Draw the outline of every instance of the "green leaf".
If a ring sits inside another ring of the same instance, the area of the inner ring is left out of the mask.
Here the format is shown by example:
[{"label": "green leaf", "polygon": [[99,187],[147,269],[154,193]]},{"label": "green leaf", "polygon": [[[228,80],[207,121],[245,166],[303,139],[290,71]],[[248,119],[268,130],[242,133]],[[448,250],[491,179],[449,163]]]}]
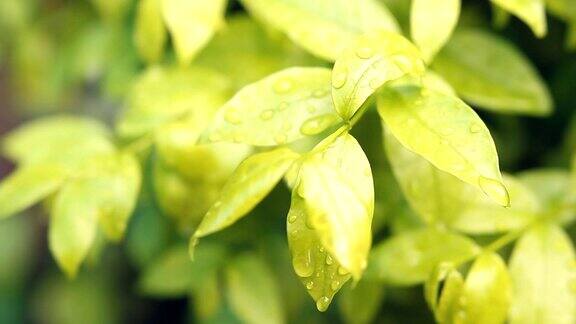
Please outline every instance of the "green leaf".
[{"label": "green leaf", "polygon": [[499,324],[505,322],[511,302],[512,292],[511,280],[506,265],[500,256],[494,253],[482,254],[473,264],[467,276],[459,301],[459,306],[460,310],[456,315],[455,322],[461,321],[472,324]]},{"label": "green leaf", "polygon": [[199,51],[209,42],[213,35],[224,23],[224,16],[227,0],[213,0],[209,1],[201,0],[162,0],[162,10],[167,27],[172,37],[179,62],[183,65],[188,65]]},{"label": "green leaf", "polygon": [[237,257],[231,261],[226,270],[227,288],[227,296],[234,312],[244,323],[251,324],[273,324],[285,322],[280,293],[273,274],[268,265],[255,255],[246,254]]},{"label": "green leaf", "polygon": [[504,176],[504,183],[508,189],[512,203],[509,209],[496,204],[475,187],[468,184],[449,174],[438,169],[421,157],[405,148],[390,134],[386,134],[385,139],[386,152],[394,173],[406,198],[412,207],[427,223],[441,223],[459,231],[474,234],[485,234],[523,228],[543,209],[538,198],[532,190],[511,176]]},{"label": "green leaf", "polygon": [[371,225],[374,207],[374,193],[372,175],[369,162],[356,139],[345,132],[334,140],[330,137],[318,145],[313,153],[303,161],[300,171],[300,182],[295,190],[305,201],[307,213],[310,219],[310,224],[316,231],[322,244],[335,259],[358,281],[365,267],[371,244]]},{"label": "green leaf", "polygon": [[374,322],[374,320],[380,309],[384,295],[384,285],[364,280],[361,280],[356,286],[350,285],[344,288],[338,299],[339,310],[344,319],[346,324],[366,324]]},{"label": "green leaf", "polygon": [[472,240],[460,235],[431,228],[425,228],[402,233],[385,241],[374,248],[370,257],[369,267],[366,272],[366,277],[385,281],[390,284],[406,286],[420,283],[427,279],[438,264],[442,262],[458,262],[463,261],[479,253],[480,249]]},{"label": "green leaf", "polygon": [[436,54],[445,44],[449,39],[453,31],[457,24],[460,13],[460,0],[416,0],[412,2],[410,22],[411,22],[411,34],[415,44],[419,47],[427,61],[431,61]]},{"label": "green leaf", "polygon": [[330,96],[330,70],[325,68],[301,68],[297,67],[283,70],[243,88],[219,110],[212,124],[201,137],[204,142],[218,142],[222,141],[242,143],[261,146],[275,146],[295,141],[304,137],[318,134],[339,121]]},{"label": "green leaf", "polygon": [[123,18],[130,8],[133,0],[92,0],[92,2],[98,10],[101,16],[106,20],[110,22],[115,23],[122,21]]},{"label": "green leaf", "polygon": [[576,20],[576,2],[569,0],[546,0],[546,9],[551,13],[567,21],[568,22]]},{"label": "green leaf", "polygon": [[186,68],[154,66],[146,70],[135,82],[127,97],[125,110],[117,124],[117,130],[122,137],[134,138],[149,134],[165,124],[184,117],[193,118],[199,123],[207,124],[218,107],[224,103],[228,96],[229,85],[224,76],[203,68],[194,67]]},{"label": "green leaf", "polygon": [[250,13],[261,20],[287,34],[289,38],[313,54],[331,61],[335,60],[348,45],[354,37],[369,31],[377,30],[398,31],[397,23],[394,18],[384,6],[375,0],[358,0],[353,2],[346,0],[318,0],[314,1],[300,0],[241,0]]},{"label": "green leaf", "polygon": [[512,324],[529,323],[551,323],[566,324],[576,322],[576,300],[575,296],[576,256],[573,245],[564,231],[556,225],[544,223],[533,228],[521,237],[513,251],[510,263],[510,271],[513,283],[513,300],[510,315]]},{"label": "green leaf", "polygon": [[134,41],[139,54],[148,64],[155,63],[161,60],[162,58],[167,37],[167,32],[163,20],[161,8],[161,0],[140,0],[137,6],[134,36]]},{"label": "green leaf", "polygon": [[439,263],[433,270],[430,275],[424,283],[424,296],[427,303],[431,310],[436,314],[437,308],[439,303],[440,291],[442,281],[445,281],[452,271],[455,271],[453,265],[449,262],[444,263]]},{"label": "green leaf", "polygon": [[86,257],[95,240],[97,232],[98,218],[100,214],[100,196],[97,194],[99,189],[97,183],[88,179],[69,180],[56,196],[51,213],[49,231],[48,235],[49,247],[60,268],[71,278],[75,277],[79,267]]},{"label": "green leaf", "polygon": [[316,303],[318,310],[322,311],[326,311],[334,296],[340,289],[345,282],[350,278],[350,274],[343,268],[340,265],[333,255],[326,251],[321,242],[319,236],[311,224],[311,220],[307,211],[304,200],[297,194],[293,192],[290,210],[287,217],[287,228],[288,242],[292,257],[292,264],[296,274],[310,295]]},{"label": "green leaf", "polygon": [[332,95],[336,109],[341,117],[346,120],[350,119],[371,94],[387,82],[398,79],[406,75],[422,75],[426,70],[417,48],[401,35],[392,32],[380,31],[365,34],[358,37],[338,56],[332,74]]},{"label": "green leaf", "polygon": [[21,212],[42,200],[57,190],[62,184],[65,179],[65,174],[61,168],[49,165],[22,167],[0,182],[0,219],[8,217]]},{"label": "green leaf", "polygon": [[282,178],[290,166],[295,162],[299,155],[286,148],[279,148],[274,150],[253,155],[241,163],[224,186],[221,192],[220,197],[214,204],[207,213],[195,233],[193,238],[199,238],[221,230],[231,225],[243,217],[257,205],[261,200],[265,198],[268,194]]},{"label": "green leaf", "polygon": [[545,7],[545,0],[491,0],[491,1],[505,10],[516,16],[529,25],[536,36],[541,38],[545,36],[547,32],[547,25]]},{"label": "green leaf", "polygon": [[194,261],[190,260],[187,246],[184,244],[174,246],[167,250],[148,266],[144,271],[139,280],[138,287],[141,292],[146,295],[166,298],[183,297],[190,293],[191,289],[201,289],[206,281],[210,279],[222,265],[225,260],[226,252],[221,246],[207,243],[198,247]]},{"label": "green leaf", "polygon": [[544,82],[528,59],[511,44],[499,37],[478,29],[464,29],[456,32],[444,49],[437,56],[433,64],[434,70],[444,77],[456,90],[463,99],[482,108],[498,112],[541,116],[550,114],[553,107],[552,99]]},{"label": "green leaf", "polygon": [[454,323],[453,320],[456,316],[458,314],[460,297],[463,289],[464,283],[462,276],[458,271],[454,269],[448,272],[439,300],[437,308],[435,310],[435,317],[438,323]]},{"label": "green leaf", "polygon": [[510,202],[508,193],[502,182],[498,162],[498,158],[495,145],[488,129],[477,114],[468,106],[456,97],[444,94],[414,85],[406,85],[384,88],[378,95],[378,110],[386,127],[395,138],[407,148],[423,157],[439,169],[449,173],[470,184],[477,187],[501,205],[508,206]]}]

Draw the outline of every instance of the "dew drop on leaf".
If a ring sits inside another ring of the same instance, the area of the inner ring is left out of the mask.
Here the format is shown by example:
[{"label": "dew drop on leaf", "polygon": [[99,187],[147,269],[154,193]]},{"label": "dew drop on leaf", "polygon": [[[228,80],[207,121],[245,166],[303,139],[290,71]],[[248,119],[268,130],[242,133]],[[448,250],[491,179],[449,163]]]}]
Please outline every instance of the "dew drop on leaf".
[{"label": "dew drop on leaf", "polygon": [[347,71],[340,71],[342,72],[337,72],[333,77],[332,82],[332,86],[337,89],[343,88],[342,87],[345,85],[347,81],[348,75]]},{"label": "dew drop on leaf", "polygon": [[339,267],[338,270],[338,274],[340,275],[344,275],[348,274],[348,271],[342,267]]},{"label": "dew drop on leaf", "polygon": [[225,112],[225,116],[224,116],[226,121],[232,124],[237,125],[241,123],[241,118],[238,112],[238,111],[232,109]]},{"label": "dew drop on leaf", "polygon": [[480,188],[484,191],[484,193],[493,199],[498,203],[503,206],[510,206],[510,200],[509,195],[507,190],[502,183],[494,179],[487,178],[481,176],[479,179],[479,184]]},{"label": "dew drop on leaf", "polygon": [[310,136],[318,134],[323,131],[329,126],[331,125],[334,120],[335,116],[331,114],[324,114],[326,115],[321,115],[310,119],[303,123],[299,131],[304,135]]},{"label": "dew drop on leaf", "polygon": [[481,131],[481,129],[480,125],[479,125],[475,123],[471,124],[469,129],[470,133],[477,133]]},{"label": "dew drop on leaf", "polygon": [[335,291],[339,288],[340,284],[340,282],[338,281],[333,281],[331,284],[331,289]]},{"label": "dew drop on leaf", "polygon": [[328,297],[324,296],[320,298],[319,298],[317,302],[316,301],[316,306],[319,311],[322,312],[326,311],[329,305],[330,301]]},{"label": "dew drop on leaf", "polygon": [[288,222],[290,223],[294,223],[296,221],[297,217],[296,215],[290,215],[288,218]]},{"label": "dew drop on leaf", "polygon": [[286,102],[281,102],[278,106],[278,111],[282,111],[286,109],[287,107],[288,109],[289,104]]},{"label": "dew drop on leaf", "polygon": [[277,134],[274,138],[275,142],[278,144],[284,144],[287,140],[287,136],[284,134]]},{"label": "dew drop on leaf", "polygon": [[279,94],[284,94],[291,91],[293,88],[293,84],[292,80],[284,78],[281,78],[274,83],[273,88],[274,91]]},{"label": "dew drop on leaf", "polygon": [[367,59],[371,57],[374,53],[374,49],[368,46],[362,46],[356,50],[356,55],[361,59]]},{"label": "dew drop on leaf", "polygon": [[260,118],[265,121],[268,120],[270,120],[274,115],[274,111],[269,109],[264,111],[260,114]]},{"label": "dew drop on leaf", "polygon": [[326,261],[325,259],[327,265],[331,265],[333,264],[333,260],[331,256],[329,255],[327,255],[326,257]]},{"label": "dew drop on leaf", "polygon": [[311,290],[314,288],[314,283],[311,279],[310,281],[306,283],[306,289]]},{"label": "dew drop on leaf", "polygon": [[301,277],[311,277],[314,272],[314,266],[312,258],[311,251],[306,251],[308,252],[297,255],[293,258],[293,266],[297,275]]}]

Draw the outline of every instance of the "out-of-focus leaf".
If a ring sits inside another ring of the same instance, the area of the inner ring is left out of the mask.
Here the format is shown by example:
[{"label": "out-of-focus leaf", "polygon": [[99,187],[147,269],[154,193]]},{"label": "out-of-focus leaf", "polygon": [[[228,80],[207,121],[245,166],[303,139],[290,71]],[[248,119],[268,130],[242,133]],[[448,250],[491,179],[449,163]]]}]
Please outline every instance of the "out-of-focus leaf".
[{"label": "out-of-focus leaf", "polygon": [[346,0],[319,0],[315,1],[299,0],[242,0],[243,3],[251,14],[287,34],[293,41],[312,53],[327,60],[335,60],[348,45],[355,36],[370,31],[377,30],[398,31],[397,23],[394,18],[382,4],[374,0],[358,0],[353,2]]},{"label": "out-of-focus leaf", "polygon": [[379,94],[378,99],[378,110],[384,122],[385,126],[398,141],[407,148],[423,157],[439,169],[449,173],[468,183],[479,188],[488,196],[501,205],[508,206],[510,202],[508,193],[502,182],[495,145],[488,129],[478,115],[468,106],[458,98],[438,92],[412,85],[383,88]]},{"label": "out-of-focus leaf", "polygon": [[338,117],[335,112],[330,93],[330,70],[325,68],[303,68],[298,67],[282,70],[243,88],[218,111],[212,124],[203,135],[203,141],[216,142],[224,141],[263,146],[271,146],[289,143],[304,137],[318,134],[339,121]]},{"label": "out-of-focus leaf", "polygon": [[223,229],[231,225],[244,216],[258,204],[274,187],[282,178],[289,168],[299,156],[288,148],[279,148],[274,150],[254,155],[250,157],[240,164],[223,188],[220,197],[206,214],[202,222],[194,234],[194,238],[202,237]]},{"label": "out-of-focus leaf", "polygon": [[405,148],[390,134],[385,135],[385,148],[394,173],[406,198],[414,210],[418,212],[423,219],[429,223],[442,223],[450,227],[467,233],[482,234],[518,229],[528,224],[542,209],[537,196],[529,188],[510,176],[504,176],[504,182],[509,191],[512,203],[510,208],[505,208],[495,203],[475,187],[468,184],[449,174],[439,170],[423,158]]},{"label": "out-of-focus leaf", "polygon": [[380,31],[365,34],[358,37],[347,46],[338,57],[335,64],[332,75],[332,95],[336,109],[341,117],[346,120],[350,119],[366,100],[372,94],[386,82],[398,79],[406,75],[422,75],[426,70],[417,48],[405,38],[393,32]]},{"label": "out-of-focus leaf", "polygon": [[127,97],[126,109],[117,124],[117,128],[120,135],[127,138],[133,138],[142,136],[154,131],[164,124],[183,117],[194,118],[199,121],[208,122],[217,108],[224,103],[228,96],[229,85],[225,77],[215,72],[202,68],[196,67],[184,68],[155,66],[148,69],[137,79]]},{"label": "out-of-focus leaf", "polygon": [[550,114],[553,106],[549,92],[544,82],[528,59],[507,41],[483,31],[475,29],[465,29],[456,32],[443,50],[437,56],[433,63],[433,68],[449,82],[463,99],[482,108],[499,112],[541,116]]},{"label": "out-of-focus leaf", "polygon": [[95,239],[98,227],[97,227],[100,210],[100,196],[98,193],[98,186],[90,179],[69,180],[58,193],[52,207],[48,237],[50,250],[62,270],[71,278],[75,277],[79,267],[86,257]]},{"label": "out-of-focus leaf", "polygon": [[410,20],[411,24],[411,32],[412,38],[421,51],[426,60],[430,61],[449,39],[458,21],[460,10],[460,0],[412,0]]},{"label": "out-of-focus leaf", "polygon": [[356,139],[346,132],[334,140],[330,137],[315,148],[316,152],[307,157],[303,162],[300,171],[300,182],[295,190],[305,201],[309,222],[318,235],[322,244],[335,259],[358,281],[365,267],[371,244],[371,225],[374,208],[374,194],[372,174],[369,162]]},{"label": "out-of-focus leaf", "polygon": [[[34,252],[34,248],[37,241],[33,220],[32,215],[23,215],[23,217],[14,218],[0,221],[0,236],[3,242],[0,246],[0,259],[3,265],[0,268],[0,296],[5,295],[14,295],[23,288],[29,279],[29,275],[34,271],[35,258],[38,254]],[[0,322],[6,318],[0,314]]]},{"label": "out-of-focus leaf", "polygon": [[547,10],[551,13],[569,22],[570,21],[576,18],[576,2],[569,0],[546,0],[545,2]]},{"label": "out-of-focus leaf", "polygon": [[104,19],[114,23],[119,22],[122,20],[132,4],[132,0],[92,0],[92,2],[96,7]]},{"label": "out-of-focus leaf", "polygon": [[556,225],[544,223],[533,228],[521,237],[513,251],[510,263],[510,271],[513,283],[513,300],[510,315],[510,323],[514,324],[535,323],[550,323],[567,324],[576,322],[576,299],[574,286],[576,275],[576,255],[572,244],[569,238],[561,228]]},{"label": "out-of-focus leaf", "polygon": [[355,286],[349,285],[343,289],[338,299],[339,310],[347,324],[365,324],[372,323],[380,308],[384,295],[384,287],[381,283],[376,283],[364,280],[362,280]]},{"label": "out-of-focus leaf", "polygon": [[536,36],[541,38],[545,36],[547,32],[547,25],[545,7],[545,0],[491,0],[492,2],[521,19],[523,21],[530,27]]},{"label": "out-of-focus leaf", "polygon": [[457,262],[465,260],[479,253],[480,249],[471,239],[453,233],[441,231],[433,228],[426,228],[402,233],[387,240],[375,247],[371,253],[369,266],[366,272],[366,278],[382,280],[388,283],[396,285],[413,285],[425,281],[440,262]]},{"label": "out-of-focus leaf", "polygon": [[163,20],[161,9],[161,0],[139,0],[136,15],[136,23],[134,35],[135,44],[139,54],[147,63],[153,63],[157,62],[163,57],[164,47],[167,37],[167,32]]},{"label": "out-of-focus leaf", "polygon": [[349,274],[322,245],[319,237],[311,224],[311,221],[307,212],[304,200],[297,194],[293,192],[291,206],[287,218],[287,228],[288,242],[292,257],[292,264],[295,272],[300,280],[316,303],[317,309],[321,311],[326,311],[334,296],[340,289],[345,282],[350,278]]},{"label": "out-of-focus leaf", "polygon": [[186,65],[190,63],[194,57],[208,42],[224,22],[224,16],[227,0],[161,0],[162,4],[162,12],[168,29],[172,37],[178,58],[181,64]]},{"label": "out-of-focus leaf", "polygon": [[511,302],[512,292],[511,280],[506,265],[499,255],[494,253],[482,255],[474,262],[466,278],[462,292],[459,301],[459,307],[460,311],[456,314],[455,323],[461,322],[473,324],[500,324],[505,322]]},{"label": "out-of-focus leaf", "polygon": [[213,274],[218,271],[225,259],[225,250],[220,246],[207,243],[202,245],[197,249],[194,262],[190,258],[187,246],[183,244],[175,246],[167,250],[155,261],[150,264],[144,271],[139,281],[139,290],[146,295],[165,298],[176,298],[185,296],[195,289],[200,289],[208,279],[212,278]]},{"label": "out-of-focus leaf", "polygon": [[220,285],[218,273],[213,273],[208,276],[196,287],[192,290],[191,294],[193,298],[195,314],[201,320],[206,320],[215,316],[222,304],[222,294],[220,290]]},{"label": "out-of-focus leaf", "polygon": [[459,309],[459,303],[464,284],[464,281],[461,274],[456,270],[453,269],[448,272],[442,291],[439,298],[438,304],[436,309],[434,309],[435,317],[438,323],[453,323],[453,319],[457,316]]},{"label": "out-of-focus leaf", "polygon": [[244,323],[251,324],[276,324],[285,322],[285,316],[282,307],[282,303],[278,289],[273,274],[266,263],[255,255],[246,254],[237,257],[229,263],[226,270],[227,286],[227,296],[234,312]]},{"label": "out-of-focus leaf", "polygon": [[20,168],[12,174],[0,182],[0,219],[11,216],[20,212],[39,202],[58,189],[66,177],[62,169],[56,166],[47,165],[43,166],[39,165]]}]

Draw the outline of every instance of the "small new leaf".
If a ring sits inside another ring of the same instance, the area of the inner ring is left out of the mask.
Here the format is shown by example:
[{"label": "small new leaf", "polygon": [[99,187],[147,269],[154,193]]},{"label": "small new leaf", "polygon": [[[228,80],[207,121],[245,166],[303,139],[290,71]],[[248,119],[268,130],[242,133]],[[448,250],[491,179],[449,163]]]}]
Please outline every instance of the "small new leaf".
[{"label": "small new leaf", "polygon": [[307,214],[310,220],[310,225],[318,234],[322,244],[335,258],[356,280],[360,279],[362,273],[366,266],[367,258],[371,245],[371,227],[374,205],[374,193],[371,169],[368,161],[358,142],[348,132],[338,137],[331,143],[325,143],[326,140],[333,141],[331,137],[320,143],[314,152],[303,161],[300,171],[300,183],[295,190],[305,201]]},{"label": "small new leaf", "polygon": [[488,129],[477,114],[468,106],[458,98],[414,85],[401,85],[382,89],[378,97],[378,110],[384,122],[385,126],[398,141],[407,148],[423,157],[439,169],[449,173],[470,184],[477,187],[499,204],[506,206],[510,205],[509,195],[502,181],[498,163],[498,158],[495,145]]},{"label": "small new leaf", "polygon": [[344,120],[350,119],[366,100],[372,94],[386,82],[398,79],[406,75],[421,76],[425,71],[425,66],[416,47],[401,35],[391,32],[379,31],[365,34],[358,37],[348,46],[336,60],[332,75],[332,96],[337,111]]},{"label": "small new leaf", "polygon": [[219,110],[212,125],[202,136],[202,141],[213,142],[227,141],[243,143],[260,146],[274,146],[292,142],[301,138],[318,134],[340,121],[335,111],[330,94],[330,70],[325,68],[304,68],[296,67],[283,70],[247,86],[242,89]]},{"label": "small new leaf", "polygon": [[282,178],[292,164],[298,159],[299,155],[286,148],[279,148],[270,151],[253,155],[241,163],[223,187],[219,198],[206,214],[194,235],[193,240],[221,230],[231,225],[243,217],[257,205],[276,185]]}]

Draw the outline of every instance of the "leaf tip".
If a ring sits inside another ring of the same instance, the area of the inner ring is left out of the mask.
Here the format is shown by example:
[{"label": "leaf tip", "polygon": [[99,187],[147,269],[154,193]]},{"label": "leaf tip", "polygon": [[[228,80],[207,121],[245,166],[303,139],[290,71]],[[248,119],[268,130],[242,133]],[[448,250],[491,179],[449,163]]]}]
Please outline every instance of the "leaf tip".
[{"label": "leaf tip", "polygon": [[479,185],[483,192],[489,197],[499,204],[505,207],[510,207],[510,197],[509,193],[507,189],[501,181],[494,179],[488,178],[481,176],[479,179]]}]

